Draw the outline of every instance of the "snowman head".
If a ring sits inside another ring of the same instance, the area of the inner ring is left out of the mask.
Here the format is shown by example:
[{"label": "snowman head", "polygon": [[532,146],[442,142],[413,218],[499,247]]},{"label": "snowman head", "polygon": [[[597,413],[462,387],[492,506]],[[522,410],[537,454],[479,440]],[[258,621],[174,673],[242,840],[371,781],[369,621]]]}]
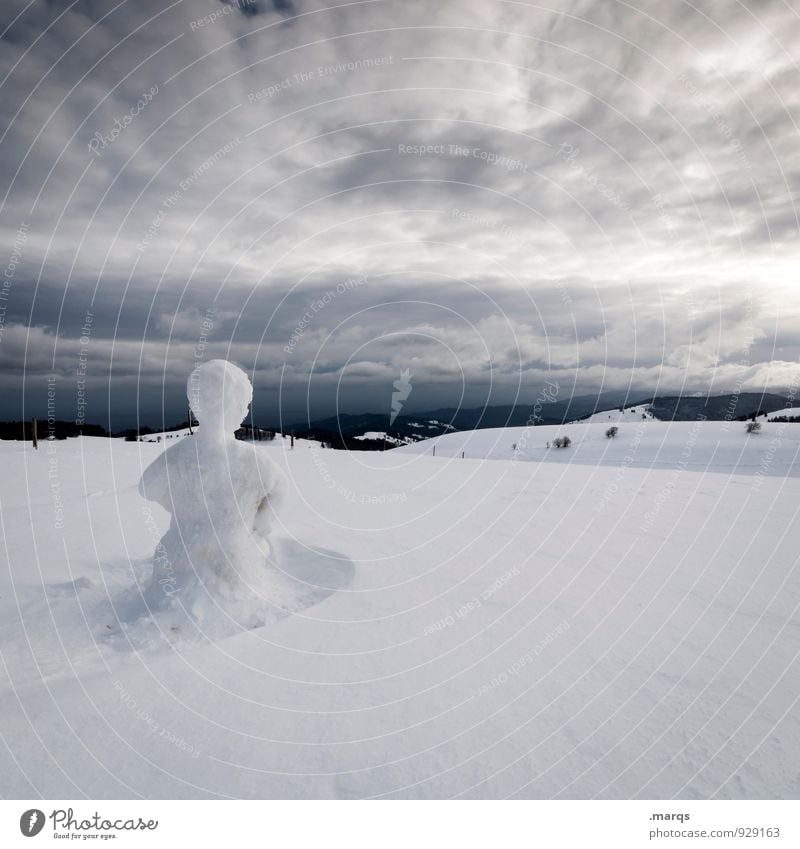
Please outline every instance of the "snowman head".
[{"label": "snowman head", "polygon": [[205,433],[233,433],[239,426],[246,415],[252,399],[253,390],[249,379],[241,368],[225,360],[216,359],[198,366],[189,377],[187,384],[187,395],[190,406]]}]

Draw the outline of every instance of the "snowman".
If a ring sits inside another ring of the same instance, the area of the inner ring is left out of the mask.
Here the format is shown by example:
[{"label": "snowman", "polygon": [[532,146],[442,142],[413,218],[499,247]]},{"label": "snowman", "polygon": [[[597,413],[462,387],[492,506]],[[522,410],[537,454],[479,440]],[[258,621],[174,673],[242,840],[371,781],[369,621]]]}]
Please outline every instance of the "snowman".
[{"label": "snowman", "polygon": [[237,366],[225,360],[212,360],[196,368],[186,384],[190,406],[200,424],[193,437],[186,436],[163,453],[144,471],[138,488],[141,495],[171,512],[171,525],[155,550],[152,578],[146,594],[150,608],[179,604],[190,611],[211,602],[224,609],[248,599],[267,600],[285,583],[274,561],[270,538],[283,485],[283,476],[264,448],[236,440],[234,434],[247,413],[252,397],[252,386],[246,374]]}]

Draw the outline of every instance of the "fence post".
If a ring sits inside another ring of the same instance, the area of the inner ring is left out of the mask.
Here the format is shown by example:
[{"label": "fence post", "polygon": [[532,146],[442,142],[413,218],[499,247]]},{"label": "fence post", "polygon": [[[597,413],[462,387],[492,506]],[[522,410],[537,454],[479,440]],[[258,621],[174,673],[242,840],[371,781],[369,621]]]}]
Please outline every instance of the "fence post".
[{"label": "fence post", "polygon": [[32,422],[32,440],[34,449],[38,449],[38,440],[37,419],[33,417]]}]

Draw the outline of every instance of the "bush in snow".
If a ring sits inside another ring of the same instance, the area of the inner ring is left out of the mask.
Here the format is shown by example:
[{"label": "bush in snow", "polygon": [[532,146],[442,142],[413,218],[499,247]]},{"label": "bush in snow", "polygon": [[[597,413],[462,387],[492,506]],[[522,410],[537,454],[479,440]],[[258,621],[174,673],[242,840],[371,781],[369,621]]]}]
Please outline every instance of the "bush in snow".
[{"label": "bush in snow", "polygon": [[555,448],[568,448],[571,444],[571,439],[566,436],[558,437],[552,441]]},{"label": "bush in snow", "polygon": [[761,423],[754,421],[749,421],[746,426],[746,432],[749,434],[758,433],[761,429]]},{"label": "bush in snow", "polygon": [[616,437],[619,431],[618,426],[611,426],[605,433],[606,437],[611,439]]}]

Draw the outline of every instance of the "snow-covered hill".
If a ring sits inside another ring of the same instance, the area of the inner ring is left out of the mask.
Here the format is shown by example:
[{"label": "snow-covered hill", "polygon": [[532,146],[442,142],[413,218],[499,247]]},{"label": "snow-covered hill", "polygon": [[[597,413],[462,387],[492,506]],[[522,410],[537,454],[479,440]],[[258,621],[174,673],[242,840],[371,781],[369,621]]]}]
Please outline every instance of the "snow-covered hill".
[{"label": "snow-covered hill", "polygon": [[381,441],[391,445],[399,445],[412,444],[417,440],[413,437],[396,437],[391,435],[384,431],[368,431],[363,434],[353,437],[357,440],[366,440]]},{"label": "snow-covered hill", "polygon": [[[192,433],[199,433],[201,426],[196,424],[191,431],[187,428],[141,435],[138,441],[145,443],[164,443],[167,447],[179,440],[192,436]],[[262,440],[266,442],[291,446],[291,436],[287,434],[275,433],[272,440]],[[297,437],[294,439],[296,447],[312,447],[319,448],[321,445],[320,441]]]},{"label": "snow-covered hill", "polygon": [[768,414],[768,420],[772,421],[780,417],[792,418],[793,417],[800,417],[800,407],[791,407]]},{"label": "snow-covered hill", "polygon": [[[213,642],[195,634],[124,625],[120,601],[131,586],[143,583],[168,515],[137,494],[138,477],[165,445],[86,438],[44,444],[0,443],[3,570],[0,574],[0,793],[5,798],[236,797],[670,797],[796,798],[800,792],[800,633],[797,535],[800,488],[793,463],[800,431],[772,424],[748,441],[737,422],[728,431],[644,422],[636,449],[637,425],[621,425],[616,442],[604,439],[605,424],[567,425],[578,445],[546,455],[562,463],[447,459],[464,439],[469,452],[505,457],[520,434],[494,431],[441,437],[436,458],[421,454],[431,443],[374,453],[288,448],[288,440],[253,445],[278,460],[291,483],[278,536],[285,570],[313,589],[307,609]],[[526,458],[542,458],[554,430],[535,428]]]},{"label": "snow-covered hill", "polygon": [[580,420],[585,423],[604,423],[612,425],[622,422],[637,422],[640,420],[656,420],[651,412],[648,404],[643,404],[630,407],[599,412]]},{"label": "snow-covered hill", "polygon": [[[179,429],[141,435],[139,441],[152,443],[156,443],[169,441],[178,440],[191,435],[191,431],[187,428]],[[194,430],[197,430],[199,426],[195,426]]]},{"label": "snow-covered hill", "polygon": [[[393,452],[443,457],[478,459],[525,461],[578,465],[650,469],[690,469],[700,472],[748,475],[800,476],[800,427],[791,423],[763,423],[760,433],[747,435],[744,422],[662,422],[641,418],[630,421],[621,420],[609,422],[584,421],[565,425],[493,429],[449,434],[412,445],[395,448]],[[552,446],[558,436],[568,436],[572,442],[571,447],[560,449]],[[610,424],[619,428],[615,439],[605,436]]]}]

